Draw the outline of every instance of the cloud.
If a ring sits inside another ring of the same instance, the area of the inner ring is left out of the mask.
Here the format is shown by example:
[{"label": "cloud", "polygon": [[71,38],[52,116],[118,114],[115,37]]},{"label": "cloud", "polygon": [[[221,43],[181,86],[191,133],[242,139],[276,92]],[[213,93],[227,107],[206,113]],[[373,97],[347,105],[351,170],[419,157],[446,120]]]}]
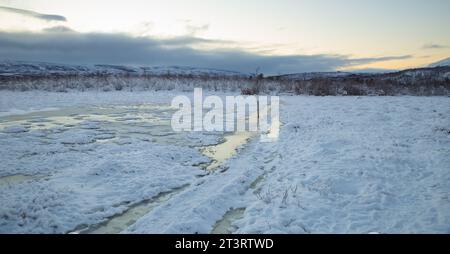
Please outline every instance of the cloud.
[{"label": "cloud", "polygon": [[431,43],[429,43],[424,45],[423,44],[422,49],[439,49],[448,48],[448,46],[444,45],[437,44]]},{"label": "cloud", "polygon": [[199,38],[186,36],[167,39],[160,39],[149,37],[133,37],[127,34],[66,32],[64,28],[58,27],[51,30],[37,33],[21,32],[0,32],[0,55],[2,59],[32,61],[39,61],[78,64],[122,64],[156,66],[161,65],[171,65],[205,67],[239,71],[248,73],[253,71],[258,67],[266,74],[324,71],[330,71],[375,62],[409,58],[411,56],[388,56],[376,58],[353,58],[343,55],[264,55],[239,49],[218,49],[206,50],[196,49],[191,46],[212,41]]},{"label": "cloud", "polygon": [[186,29],[187,34],[191,36],[195,36],[201,33],[209,30],[210,25],[208,24],[193,24],[192,20],[188,19],[183,19],[185,20],[180,20],[180,22],[184,23],[185,31]]},{"label": "cloud", "polygon": [[355,73],[390,73],[400,71],[396,69],[392,69],[376,68],[362,68],[360,69],[351,69],[343,70],[343,71]]},{"label": "cloud", "polygon": [[209,28],[209,24],[197,25],[187,24],[186,27],[187,32],[188,30],[188,34],[195,35],[201,32],[207,31]]},{"label": "cloud", "polygon": [[67,21],[66,17],[58,15],[48,14],[43,14],[36,12],[28,10],[14,8],[2,6],[0,6],[0,11],[5,11],[7,12],[14,13],[26,16],[43,20],[48,21],[63,21],[63,22]]},{"label": "cloud", "polygon": [[58,33],[71,32],[76,32],[70,28],[66,26],[52,26],[54,27],[49,27],[44,29],[45,32],[54,32]]},{"label": "cloud", "polygon": [[388,56],[372,58],[367,58],[349,59],[349,60],[351,63],[351,65],[360,65],[375,62],[381,62],[397,60],[402,60],[409,59],[413,57],[412,55],[403,55],[399,56]]},{"label": "cloud", "polygon": [[164,45],[167,46],[173,46],[178,47],[183,46],[187,46],[202,45],[207,44],[211,45],[218,44],[231,44],[236,43],[232,41],[222,40],[209,39],[201,38],[189,35],[185,35],[187,36],[178,36],[170,38],[164,38],[158,39],[159,43]]}]

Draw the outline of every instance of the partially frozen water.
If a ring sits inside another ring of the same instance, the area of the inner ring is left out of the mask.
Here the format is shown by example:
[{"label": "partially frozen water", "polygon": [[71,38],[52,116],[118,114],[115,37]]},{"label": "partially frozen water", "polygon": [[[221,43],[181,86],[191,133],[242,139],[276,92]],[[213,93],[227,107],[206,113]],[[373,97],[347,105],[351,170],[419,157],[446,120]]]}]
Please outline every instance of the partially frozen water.
[{"label": "partially frozen water", "polygon": [[87,107],[68,108],[57,110],[29,113],[31,114],[9,116],[0,118],[0,132],[9,134],[22,133],[37,130],[48,130],[57,128],[63,131],[71,128],[76,129],[95,130],[100,133],[95,138],[98,142],[116,141],[121,138],[136,138],[142,140],[169,144],[177,144],[185,141],[182,134],[173,132],[170,123],[170,118],[173,111],[170,107],[163,105],[143,104],[134,106]]},{"label": "partially frozen water", "polygon": [[23,182],[30,180],[34,180],[40,178],[39,176],[26,175],[18,174],[14,174],[16,175],[12,175],[0,177],[0,186],[6,185],[10,185]]},{"label": "partially frozen water", "polygon": [[[78,223],[68,228],[61,228],[57,225],[45,232],[104,233],[120,233],[139,219],[186,188],[192,180],[182,175],[196,176],[204,173],[200,169],[214,170],[221,166],[224,162],[237,154],[237,150],[256,134],[248,132],[227,133],[219,132],[174,132],[170,124],[174,109],[165,105],[143,104],[141,105],[97,107],[76,107],[0,117],[0,147],[9,151],[0,155],[4,164],[0,168],[0,173],[7,176],[0,177],[0,188],[5,188],[5,201],[10,202],[9,206],[21,206],[16,201],[15,189],[25,189],[32,192],[37,189],[45,191],[42,197],[47,202],[55,197],[62,198],[55,205],[74,203],[80,206],[79,221],[66,218],[71,223]],[[106,199],[104,204],[90,203],[91,199],[96,199],[108,193],[117,193],[121,195],[110,199]],[[165,191],[155,196],[150,190],[167,184],[173,187],[171,191]],[[217,231],[226,231],[227,225],[236,212],[230,212]],[[20,232],[22,225],[19,217],[11,227],[12,232]],[[136,192],[144,189],[151,193],[147,196]],[[125,189],[114,189],[125,184],[122,178],[127,181]],[[24,206],[29,202],[35,202],[32,194],[29,201],[24,201]],[[92,211],[98,215],[90,220]],[[60,213],[50,214],[60,219]]]},{"label": "partially frozen water", "polygon": [[231,234],[235,232],[237,228],[233,226],[233,222],[238,220],[244,217],[245,208],[239,208],[235,209],[231,209],[226,213],[225,214],[221,220],[217,221],[213,228],[214,229],[210,232],[213,234]]},{"label": "partially frozen water", "polygon": [[254,132],[237,132],[225,136],[225,141],[222,143],[216,145],[208,146],[203,149],[203,154],[207,156],[213,160],[205,169],[212,171],[216,169],[220,166],[227,160],[236,155],[237,149],[241,146],[246,144],[250,139],[257,134]]},{"label": "partially frozen water", "polygon": [[188,187],[190,185],[186,185],[179,188],[174,189],[170,191],[161,193],[158,195],[148,200],[145,200],[134,205],[130,206],[131,207],[121,214],[115,215],[109,218],[105,222],[95,225],[89,226],[85,228],[71,232],[77,234],[116,234],[121,232],[136,222],[139,218],[143,216],[162,203],[167,201],[173,196],[179,193]]}]

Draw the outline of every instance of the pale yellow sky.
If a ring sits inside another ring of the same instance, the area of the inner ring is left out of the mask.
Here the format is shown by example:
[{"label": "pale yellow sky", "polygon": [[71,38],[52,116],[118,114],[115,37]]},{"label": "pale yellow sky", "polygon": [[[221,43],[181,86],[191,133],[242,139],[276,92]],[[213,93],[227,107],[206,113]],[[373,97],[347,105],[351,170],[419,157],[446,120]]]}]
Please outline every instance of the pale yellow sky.
[{"label": "pale yellow sky", "polygon": [[313,55],[317,54],[344,55],[353,58],[366,58],[411,55],[408,59],[379,62],[358,66],[351,68],[376,68],[399,69],[423,66],[450,56],[450,34],[447,30],[450,25],[450,1],[440,0],[421,1],[417,0],[348,0],[344,1],[330,0],[309,1],[301,0],[263,1],[249,0],[245,1],[193,0],[188,1],[176,0],[155,1],[141,0],[116,1],[98,0],[80,0],[76,1],[64,0],[0,0],[0,6],[5,6],[35,11],[40,13],[61,15],[67,18],[68,22],[42,21],[17,14],[0,11],[0,29],[4,31],[38,31],[52,26],[63,25],[79,32],[94,32],[125,33],[135,36],[148,36],[164,38],[186,35],[216,40],[224,40],[228,42],[200,47],[236,47],[266,55]]}]

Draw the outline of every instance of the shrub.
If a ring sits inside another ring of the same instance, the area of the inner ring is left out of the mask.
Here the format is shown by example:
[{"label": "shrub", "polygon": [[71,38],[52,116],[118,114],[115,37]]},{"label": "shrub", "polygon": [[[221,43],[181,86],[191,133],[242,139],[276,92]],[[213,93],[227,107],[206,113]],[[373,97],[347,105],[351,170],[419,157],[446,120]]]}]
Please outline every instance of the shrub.
[{"label": "shrub", "polygon": [[241,91],[241,95],[256,95],[257,93],[257,91],[253,88],[242,88]]}]

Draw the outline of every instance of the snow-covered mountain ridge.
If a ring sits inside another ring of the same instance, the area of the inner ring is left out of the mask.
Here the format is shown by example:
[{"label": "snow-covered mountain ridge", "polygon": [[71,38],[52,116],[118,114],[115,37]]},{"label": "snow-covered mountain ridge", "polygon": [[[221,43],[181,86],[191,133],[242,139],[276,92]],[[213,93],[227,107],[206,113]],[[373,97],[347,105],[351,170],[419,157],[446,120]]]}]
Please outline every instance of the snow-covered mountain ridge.
[{"label": "snow-covered mountain ridge", "polygon": [[37,75],[41,76],[52,75],[93,75],[97,74],[102,75],[132,75],[134,76],[149,75],[161,76],[166,75],[197,76],[220,77],[245,77],[249,75],[243,73],[232,71],[222,70],[210,68],[201,68],[181,66],[154,66],[150,67],[138,66],[116,65],[74,65],[39,62],[7,61],[0,61],[0,75],[4,76],[31,75]]}]

